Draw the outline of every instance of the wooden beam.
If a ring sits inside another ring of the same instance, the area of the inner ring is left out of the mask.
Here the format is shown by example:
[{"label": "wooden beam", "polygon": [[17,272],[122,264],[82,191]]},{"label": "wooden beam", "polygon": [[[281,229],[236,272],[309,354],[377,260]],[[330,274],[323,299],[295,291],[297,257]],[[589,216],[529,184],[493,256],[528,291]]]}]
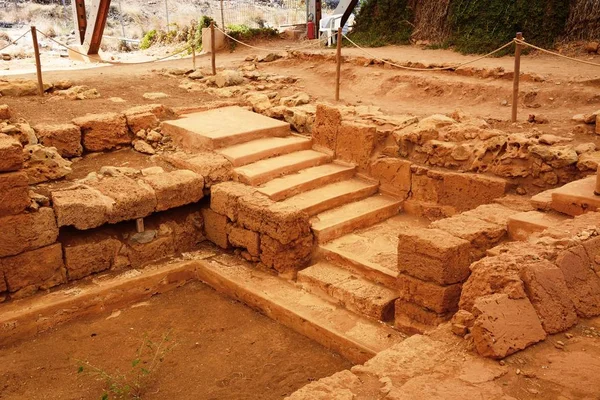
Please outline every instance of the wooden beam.
[{"label": "wooden beam", "polygon": [[79,32],[79,44],[83,44],[85,37],[86,30],[87,24],[87,20],[85,8],[85,4],[84,0],[72,0],[73,17],[75,28],[75,32]]},{"label": "wooden beam", "polygon": [[90,17],[91,25],[86,30],[85,39],[83,44],[87,54],[90,55],[97,55],[100,47],[104,30],[106,25],[108,14],[110,8],[111,0],[92,0],[92,8],[90,12]]},{"label": "wooden beam", "polygon": [[354,9],[358,4],[359,0],[352,0],[347,8],[344,13],[342,17],[340,26],[343,28],[345,25]]}]

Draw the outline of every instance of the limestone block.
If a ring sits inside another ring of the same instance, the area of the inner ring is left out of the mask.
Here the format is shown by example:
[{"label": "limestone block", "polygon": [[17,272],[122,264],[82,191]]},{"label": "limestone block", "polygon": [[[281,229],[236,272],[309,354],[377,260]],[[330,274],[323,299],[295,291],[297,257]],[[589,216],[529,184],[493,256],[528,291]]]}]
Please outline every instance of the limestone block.
[{"label": "limestone block", "polygon": [[468,211],[461,214],[471,217],[477,218],[484,221],[495,224],[503,226],[507,226],[511,217],[520,213],[520,211],[509,208],[499,204],[485,204]]},{"label": "limestone block", "polygon": [[220,247],[225,249],[229,248],[228,231],[229,219],[224,215],[219,214],[208,208],[203,208],[202,213],[204,221],[204,227],[207,239]]},{"label": "limestone block", "polygon": [[157,199],[154,190],[148,185],[140,181],[136,181],[128,177],[116,177],[106,178],[91,184],[91,186],[98,190],[104,195],[112,199],[114,203],[107,215],[109,223],[113,223],[145,217],[155,211],[157,204]]},{"label": "limestone block", "polygon": [[312,135],[314,146],[319,149],[335,153],[337,145],[337,137],[342,118],[340,111],[336,108],[327,106],[323,104],[318,104],[317,107],[315,120],[312,131]]},{"label": "limestone block", "polygon": [[337,140],[335,154],[338,159],[355,164],[361,170],[365,171],[369,169],[371,155],[374,149],[377,133],[375,127],[367,125],[355,123],[342,123],[339,128],[337,136]]},{"label": "limestone block", "polygon": [[108,235],[97,232],[88,233],[79,233],[62,241],[64,248],[65,263],[68,279],[73,280],[79,279],[95,273],[110,269],[121,247],[120,241]]},{"label": "limestone block", "polygon": [[200,175],[188,170],[179,170],[171,172],[152,175],[143,178],[144,182],[151,186],[155,193],[157,202],[156,211],[162,211],[197,202],[203,197],[204,181],[203,177]]},{"label": "limestone block", "polygon": [[439,202],[445,205],[449,205],[460,211],[466,211],[481,205],[490,203],[495,199],[504,196],[506,189],[506,181],[503,179],[475,174],[445,173],[443,176],[443,189],[440,195]]},{"label": "limestone block", "polygon": [[0,120],[10,120],[12,117],[12,113],[9,106],[5,104],[1,105],[0,106]]},{"label": "limestone block", "polygon": [[292,206],[282,203],[276,203],[262,195],[255,194],[245,196],[240,199],[238,209],[238,224],[247,229],[267,235],[283,244],[287,244],[293,241],[303,237],[310,233],[310,224],[308,215]]},{"label": "limestone block", "polygon": [[470,244],[466,241],[451,235],[446,232],[435,229],[413,228],[399,234],[398,249],[398,270],[411,276],[428,281],[433,281],[442,285],[448,285],[461,282],[469,276],[469,268],[470,262],[469,258]]},{"label": "limestone block", "polygon": [[0,172],[15,171],[21,168],[23,164],[23,149],[20,142],[12,137],[4,134],[0,134]]},{"label": "limestone block", "polygon": [[152,113],[158,120],[162,121],[171,119],[175,119],[177,116],[175,112],[170,107],[160,104],[149,104],[147,105],[138,106],[127,109],[124,113],[127,117],[141,114]]},{"label": "limestone block", "polygon": [[168,230],[172,232],[175,249],[177,253],[187,252],[193,250],[202,242],[206,240],[204,233],[204,222],[201,210],[196,205],[192,205],[170,210],[162,213],[154,214],[152,218],[157,218],[159,228],[159,232],[163,230]]},{"label": "limestone block", "polygon": [[104,114],[89,114],[83,117],[74,119],[73,123],[81,128],[83,139],[83,145],[86,151],[92,152],[110,150],[120,146],[131,144],[131,138],[125,115],[114,113],[108,113]]},{"label": "limestone block", "polygon": [[519,213],[511,216],[508,223],[508,227],[509,239],[514,240],[527,241],[534,235],[542,232],[551,227],[556,226],[564,222],[567,217],[562,214],[552,213],[545,213],[537,211],[528,211],[530,212]]},{"label": "limestone block", "polygon": [[158,237],[147,243],[137,243],[130,240],[126,249],[125,254],[129,260],[131,267],[136,268],[148,263],[160,260],[175,254],[175,248],[173,238],[172,236],[165,236],[163,237]]},{"label": "limestone block", "polygon": [[461,284],[441,286],[434,283],[421,280],[402,273],[398,275],[397,286],[400,297],[403,301],[414,303],[437,313],[444,313],[457,310],[461,292]]},{"label": "limestone block", "polygon": [[520,272],[520,276],[524,283],[526,293],[536,311],[544,329],[548,334],[552,334],[564,331],[568,329],[577,323],[577,316],[574,305],[570,298],[569,290],[567,287],[562,271],[548,260],[528,264],[523,267]]},{"label": "limestone block", "polygon": [[28,180],[27,174],[23,172],[11,172],[7,173],[0,173],[0,216],[15,214],[21,213],[29,206],[30,202]]},{"label": "limestone block", "polygon": [[81,187],[73,189],[52,192],[51,196],[59,227],[66,226],[73,226],[78,229],[83,230],[94,228],[103,225],[108,221],[108,217],[111,213],[115,201],[109,197],[104,195],[96,189],[88,187]]},{"label": "limestone block", "polygon": [[233,168],[230,162],[224,157],[215,153],[196,153],[190,156],[181,153],[177,153],[173,155],[162,155],[161,159],[171,164],[177,168],[182,169],[190,170],[204,177],[205,187],[210,188],[214,185],[219,183],[231,181],[233,177]]},{"label": "limestone block", "polygon": [[545,339],[546,335],[539,320],[534,308],[528,299],[521,299],[515,300],[511,299],[505,294],[497,294],[479,298],[475,303],[473,315],[477,318],[471,331],[476,349],[480,355],[497,359],[503,358]]},{"label": "limestone block", "polygon": [[71,162],[62,158],[55,148],[42,146],[37,144],[35,145],[29,145],[25,146],[24,151],[25,158],[23,168],[27,174],[30,184],[35,184],[52,180],[57,180],[69,175],[72,171],[71,166]]},{"label": "limestone block", "polygon": [[245,248],[253,257],[258,257],[260,253],[260,235],[256,232],[241,228],[233,226],[231,226],[229,232],[228,238],[230,243],[235,247],[240,247]]},{"label": "limestone block", "polygon": [[25,213],[12,216],[0,217],[0,257],[12,256],[20,253],[24,251],[32,250],[49,245],[55,242],[58,236],[58,229],[53,210],[47,207],[42,207],[37,212],[29,213]]},{"label": "limestone block", "polygon": [[437,313],[420,306],[420,305],[400,299],[395,301],[395,326],[399,329],[410,334],[415,333],[423,333],[447,321],[452,317],[452,313]]},{"label": "limestone block", "polygon": [[411,180],[411,199],[414,200],[434,203],[438,204],[442,188],[442,181],[431,177],[426,174],[413,174]]},{"label": "limestone block", "polygon": [[25,252],[15,256],[0,259],[0,269],[4,274],[8,287],[9,291],[14,293],[27,287],[28,292],[34,293],[38,288],[46,289],[57,285],[66,282],[61,245],[57,243],[49,246],[30,251]]},{"label": "limestone block", "polygon": [[252,195],[257,192],[254,187],[241,183],[231,181],[233,182],[225,182],[215,185],[211,189],[211,209],[220,214],[225,215],[232,221],[237,221],[239,204],[239,199],[247,195]]},{"label": "limestone block", "polygon": [[590,318],[600,315],[600,277],[593,272],[591,262],[583,246],[579,245],[568,250],[562,252],[557,256],[556,264],[563,274],[565,281],[570,293],[570,297],[574,304],[578,315],[584,318]]},{"label": "limestone block", "polygon": [[83,149],[81,142],[81,130],[78,126],[71,124],[61,124],[59,125],[38,125],[35,129],[39,142],[46,147],[55,147],[60,155],[63,157],[76,157],[82,155]]},{"label": "limestone block", "polygon": [[154,129],[158,127],[160,122],[158,118],[153,113],[149,112],[133,114],[126,114],[127,125],[132,132],[136,133],[142,130],[150,130]]},{"label": "limestone block", "polygon": [[370,169],[370,175],[379,181],[381,190],[392,194],[398,196],[403,199],[407,198],[408,195],[411,190],[411,161],[395,158],[380,158],[371,164]]},{"label": "limestone block", "polygon": [[310,232],[309,234],[287,243],[283,244],[277,240],[265,234],[261,235],[260,240],[260,261],[269,268],[273,268],[280,273],[293,273],[305,267],[310,261],[312,253],[314,238]]}]

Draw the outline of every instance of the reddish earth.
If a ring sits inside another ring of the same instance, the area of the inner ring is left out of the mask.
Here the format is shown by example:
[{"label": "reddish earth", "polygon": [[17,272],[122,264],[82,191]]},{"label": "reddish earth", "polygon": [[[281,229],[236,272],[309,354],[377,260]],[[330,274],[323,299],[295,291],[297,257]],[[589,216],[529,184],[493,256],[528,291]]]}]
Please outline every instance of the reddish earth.
[{"label": "reddish earth", "polygon": [[110,315],[101,315],[67,324],[22,343],[0,350],[0,399],[44,399],[51,393],[53,399],[99,399],[105,388],[104,381],[93,375],[78,372],[78,367],[85,361],[109,374],[129,371],[138,349],[144,342],[146,336],[157,343],[168,333],[175,347],[164,355],[164,361],[152,374],[141,398],[148,399],[278,399],[290,394],[311,381],[324,377],[351,366],[349,362],[308,339],[237,302],[220,295],[201,283],[192,283],[176,290]]}]

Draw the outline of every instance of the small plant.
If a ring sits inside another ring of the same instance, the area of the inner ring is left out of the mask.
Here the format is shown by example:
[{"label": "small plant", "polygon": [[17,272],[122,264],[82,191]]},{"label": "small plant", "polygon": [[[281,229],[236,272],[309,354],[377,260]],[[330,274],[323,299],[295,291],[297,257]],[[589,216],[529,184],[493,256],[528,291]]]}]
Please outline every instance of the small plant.
[{"label": "small plant", "polygon": [[165,356],[176,346],[167,332],[158,342],[150,341],[147,334],[131,362],[128,372],[124,373],[118,370],[112,373],[93,365],[87,361],[78,360],[78,373],[88,375],[105,382],[105,388],[101,396],[101,400],[118,399],[126,399],[139,400],[146,390],[151,378],[160,365],[164,360]]},{"label": "small plant", "polygon": [[[229,35],[237,40],[246,42],[251,40],[273,38],[279,36],[279,32],[273,28],[251,28],[246,25],[231,25],[227,26],[227,30]],[[231,41],[230,46],[233,51],[236,47],[237,43],[235,41]]]},{"label": "small plant", "polygon": [[150,30],[145,34],[140,43],[140,49],[144,50],[150,48],[155,41],[157,37],[157,30]]}]

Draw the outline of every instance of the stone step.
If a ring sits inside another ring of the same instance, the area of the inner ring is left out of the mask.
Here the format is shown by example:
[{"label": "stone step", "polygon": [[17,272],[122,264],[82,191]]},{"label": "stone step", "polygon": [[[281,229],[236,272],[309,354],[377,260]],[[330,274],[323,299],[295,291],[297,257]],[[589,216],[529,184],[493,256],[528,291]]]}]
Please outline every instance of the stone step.
[{"label": "stone step", "polygon": [[350,178],[355,175],[355,167],[336,163],[330,163],[301,170],[297,173],[274,179],[266,183],[258,190],[275,201],[280,201],[306,191],[311,190],[330,183]]},{"label": "stone step", "polygon": [[171,136],[176,144],[188,151],[200,151],[211,150],[243,143],[265,137],[282,136],[289,136],[291,132],[289,123],[270,118],[247,110],[240,107],[235,106],[220,108],[202,112],[188,114],[178,120],[162,122],[162,132]]},{"label": "stone step", "polygon": [[312,216],[330,209],[371,196],[378,192],[378,184],[362,180],[357,178],[346,180],[334,183],[293,196],[283,201],[283,203],[294,206]]},{"label": "stone step", "polygon": [[312,148],[312,140],[298,135],[291,135],[286,137],[272,137],[257,139],[252,141],[223,148],[217,151],[231,162],[234,167],[238,167],[252,163],[261,160],[290,153],[302,150],[307,150]]},{"label": "stone step", "polygon": [[211,286],[216,290],[241,301],[251,307],[261,311],[271,318],[335,351],[355,363],[363,363],[381,351],[403,341],[406,336],[386,325],[372,320],[335,305],[320,297],[302,290],[292,283],[269,273],[258,270],[252,265],[233,256],[221,255],[209,260],[189,261],[195,265],[198,278]]},{"label": "stone step", "polygon": [[594,194],[596,186],[596,176],[594,175],[583,179],[572,182],[554,190],[551,194],[552,198],[551,207],[554,210],[567,215],[574,216],[582,215],[586,212],[597,211],[600,207],[600,197]]},{"label": "stone step", "polygon": [[357,202],[350,203],[332,210],[327,211],[319,214],[312,219],[312,228],[320,244],[330,241],[350,232],[376,224],[399,213],[402,202],[390,196],[379,194]]},{"label": "stone step", "polygon": [[297,281],[302,284],[303,288],[311,293],[328,297],[348,309],[381,321],[389,321],[393,319],[394,313],[394,301],[399,297],[398,292],[360,277],[347,270],[326,262],[320,262],[299,272],[297,276]]},{"label": "stone step", "polygon": [[235,169],[236,179],[240,182],[253,186],[257,186],[283,175],[296,172],[303,169],[327,163],[331,161],[331,156],[314,150],[304,150],[288,154],[255,162]]},{"label": "stone step", "polygon": [[557,226],[570,218],[566,215],[554,212],[549,212],[531,211],[517,214],[510,217],[508,221],[508,230],[509,238],[514,241],[528,241],[531,236],[537,233],[539,233],[551,227]]},{"label": "stone step", "polygon": [[[342,249],[338,242],[343,240],[346,236],[344,236],[328,243],[319,245],[318,252],[318,256],[322,259],[337,265],[369,280],[380,284],[393,289],[396,285],[398,274],[397,269],[390,269],[380,263],[374,263],[367,259]],[[397,248],[393,251],[397,253]],[[396,265],[397,263],[397,254],[396,256]]]}]

